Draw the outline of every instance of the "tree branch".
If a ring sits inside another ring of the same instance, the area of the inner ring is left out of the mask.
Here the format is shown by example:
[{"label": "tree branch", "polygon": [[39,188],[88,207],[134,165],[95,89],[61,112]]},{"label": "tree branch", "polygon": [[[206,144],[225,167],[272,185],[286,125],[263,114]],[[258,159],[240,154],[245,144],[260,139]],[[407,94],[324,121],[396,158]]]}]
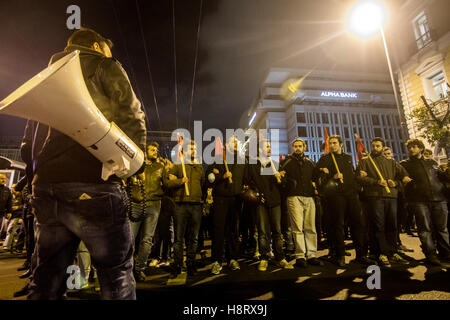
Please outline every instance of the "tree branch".
[{"label": "tree branch", "polygon": [[437,122],[440,127],[442,127],[442,124],[440,120],[436,117],[428,103],[423,95],[421,95],[421,98],[426,108],[433,119],[433,120]]}]

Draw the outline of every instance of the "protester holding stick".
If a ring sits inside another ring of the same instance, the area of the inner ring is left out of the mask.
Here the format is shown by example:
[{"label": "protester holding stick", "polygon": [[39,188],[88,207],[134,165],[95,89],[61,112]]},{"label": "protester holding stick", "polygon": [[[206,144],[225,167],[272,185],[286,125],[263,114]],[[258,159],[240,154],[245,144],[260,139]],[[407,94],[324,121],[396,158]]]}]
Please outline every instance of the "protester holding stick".
[{"label": "protester holding stick", "polygon": [[376,137],[371,142],[371,153],[361,160],[357,166],[358,180],[362,185],[364,190],[364,197],[368,204],[369,214],[374,234],[374,248],[371,248],[371,253],[375,255],[382,266],[390,267],[392,262],[397,263],[408,264],[408,262],[396,253],[397,233],[397,203],[398,187],[402,181],[406,183],[410,181],[408,174],[395,160],[384,157],[382,153],[385,143],[382,138]]},{"label": "protester holding stick", "polygon": [[[367,246],[364,235],[366,229],[358,196],[358,186],[351,156],[342,151],[343,141],[339,135],[331,135],[328,140],[330,149],[330,153],[326,154],[321,157],[316,165],[314,176],[314,180],[322,182],[319,189],[325,199],[329,208],[333,208],[333,212],[329,215],[329,226],[328,235],[331,249],[333,252],[331,258],[334,263],[341,267],[345,265],[344,227],[346,215],[351,226],[351,232],[356,251],[356,261],[362,264],[369,264],[374,263],[367,258]],[[342,179],[343,183],[337,182]]]}]

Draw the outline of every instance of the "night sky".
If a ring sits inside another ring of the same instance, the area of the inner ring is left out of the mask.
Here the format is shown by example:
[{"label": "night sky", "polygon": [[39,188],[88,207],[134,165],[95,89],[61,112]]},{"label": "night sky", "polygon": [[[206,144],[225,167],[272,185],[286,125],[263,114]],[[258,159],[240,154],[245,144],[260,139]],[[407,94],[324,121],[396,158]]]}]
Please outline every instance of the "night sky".
[{"label": "night sky", "polygon": [[[247,110],[258,93],[259,86],[270,67],[283,67],[314,68],[328,70],[388,72],[380,36],[365,40],[357,38],[346,30],[346,16],[354,0],[203,0],[194,95],[191,120],[202,120],[204,130],[208,128],[236,128],[243,113]],[[113,54],[123,65],[129,76],[138,97],[143,103],[150,122],[150,130],[173,131],[177,126],[177,118],[175,114],[175,87],[173,9],[175,2],[175,21],[176,71],[178,99],[178,127],[188,127],[197,34],[201,0],[142,0],[50,1],[0,0],[0,99],[4,98],[23,83],[46,67],[52,54],[63,50],[71,32],[66,26],[67,15],[66,10],[69,5],[76,4],[81,8],[81,25],[97,31],[114,42]],[[22,135],[24,121],[0,115],[0,135]],[[158,122],[149,70],[151,75],[160,117]]]}]

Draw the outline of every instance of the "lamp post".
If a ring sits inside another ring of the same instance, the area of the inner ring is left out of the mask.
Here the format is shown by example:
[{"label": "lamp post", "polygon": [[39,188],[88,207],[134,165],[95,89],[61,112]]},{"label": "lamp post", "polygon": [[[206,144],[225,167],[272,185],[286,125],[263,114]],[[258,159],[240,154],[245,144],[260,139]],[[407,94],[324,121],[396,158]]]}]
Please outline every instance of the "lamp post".
[{"label": "lamp post", "polygon": [[363,37],[369,37],[379,32],[381,33],[384,48],[393,90],[398,113],[404,138],[406,139],[407,135],[405,129],[406,123],[401,108],[393,74],[391,62],[385,36],[383,28],[386,18],[386,14],[382,5],[378,2],[374,0],[364,0],[357,3],[351,10],[348,21],[349,29],[356,34]]}]

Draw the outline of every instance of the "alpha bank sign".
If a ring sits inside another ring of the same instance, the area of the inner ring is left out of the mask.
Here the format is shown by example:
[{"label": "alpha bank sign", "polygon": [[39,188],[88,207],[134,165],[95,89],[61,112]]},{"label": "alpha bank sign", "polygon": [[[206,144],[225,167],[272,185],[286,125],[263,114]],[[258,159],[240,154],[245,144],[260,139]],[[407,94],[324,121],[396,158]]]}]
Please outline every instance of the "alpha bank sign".
[{"label": "alpha bank sign", "polygon": [[354,92],[347,92],[329,91],[322,91],[321,93],[321,97],[343,98],[352,99],[356,99],[358,98],[358,94]]}]

